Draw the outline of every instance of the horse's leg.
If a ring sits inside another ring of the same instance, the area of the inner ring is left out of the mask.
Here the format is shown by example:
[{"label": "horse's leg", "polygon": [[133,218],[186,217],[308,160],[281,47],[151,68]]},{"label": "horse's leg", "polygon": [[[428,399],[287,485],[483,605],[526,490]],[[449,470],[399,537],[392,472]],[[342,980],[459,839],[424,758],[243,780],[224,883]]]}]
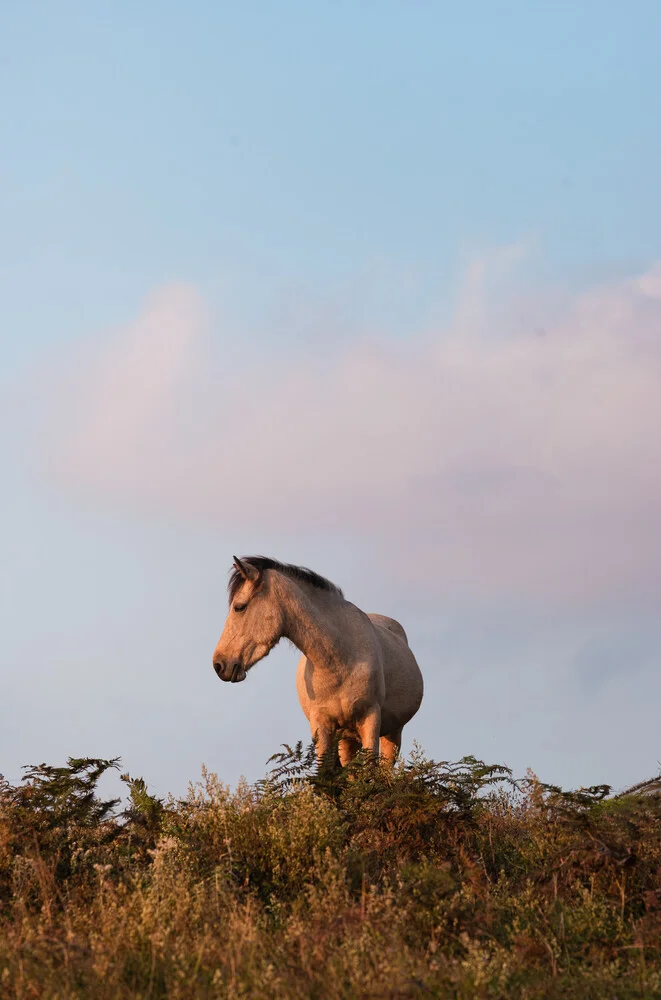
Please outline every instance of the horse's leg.
[{"label": "horse's leg", "polygon": [[387,762],[393,764],[400,750],[402,735],[402,729],[386,736],[381,736],[380,741],[380,750],[382,758]]},{"label": "horse's leg", "polygon": [[340,762],[343,767],[351,762],[360,748],[360,744],[354,739],[347,737],[345,737],[340,739],[338,747]]},{"label": "horse's leg", "polygon": [[325,763],[334,767],[336,762],[330,760],[330,751],[332,747],[335,733],[334,729],[327,725],[318,723],[314,724],[311,719],[311,730],[313,739],[315,743],[316,756],[320,767]]},{"label": "horse's leg", "polygon": [[379,748],[381,717],[381,711],[379,705],[369,711],[358,726],[358,731],[363,749],[369,751],[378,761],[379,755]]}]

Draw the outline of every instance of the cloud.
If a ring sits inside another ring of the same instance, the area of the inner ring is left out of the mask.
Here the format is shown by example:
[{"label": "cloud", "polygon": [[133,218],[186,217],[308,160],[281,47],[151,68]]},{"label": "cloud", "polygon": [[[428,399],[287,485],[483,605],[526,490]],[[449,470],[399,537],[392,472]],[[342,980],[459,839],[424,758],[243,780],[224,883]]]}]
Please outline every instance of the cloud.
[{"label": "cloud", "polygon": [[149,297],[139,317],[121,329],[74,346],[57,359],[49,358],[50,367],[43,366],[39,372],[40,396],[45,402],[41,452],[49,470],[59,481],[87,491],[125,495],[131,483],[140,491],[158,461],[167,463],[167,442],[173,426],[180,419],[178,400],[195,378],[200,366],[206,326],[205,309],[196,290],[184,285],[173,285],[162,288]]},{"label": "cloud", "polygon": [[[494,262],[488,258],[470,267],[450,329],[412,334],[405,340],[361,335],[322,354],[243,335],[216,316],[212,329],[194,290],[167,287],[152,298],[136,321],[100,343],[77,350],[50,374],[40,442],[50,475],[67,489],[226,526],[244,534],[351,539],[373,560],[412,584],[422,577],[434,593],[475,598],[582,604],[611,599],[654,600],[661,588],[661,263],[636,278],[590,289],[570,302],[552,323],[517,322],[517,308],[505,309],[493,282]],[[520,254],[510,247],[497,262],[496,272]]]}]

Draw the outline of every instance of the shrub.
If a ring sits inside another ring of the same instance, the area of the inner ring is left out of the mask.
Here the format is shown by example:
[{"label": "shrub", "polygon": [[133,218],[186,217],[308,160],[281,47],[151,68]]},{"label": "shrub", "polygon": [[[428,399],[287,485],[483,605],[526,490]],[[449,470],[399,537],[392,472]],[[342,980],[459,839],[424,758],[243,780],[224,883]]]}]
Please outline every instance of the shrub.
[{"label": "shrub", "polygon": [[269,775],[252,787],[243,783],[233,792],[207,771],[182,801],[152,797],[142,779],[123,775],[130,797],[123,813],[117,800],[99,798],[98,781],[118,760],[70,759],[65,767],[31,766],[18,786],[0,782],[0,995],[9,998],[237,998],[498,997],[653,997],[661,994],[661,799],[646,786],[618,798],[606,785],[567,793],[532,776],[515,783],[508,769],[468,758],[456,763],[432,762],[417,748],[410,759],[385,768],[359,757],[345,771],[316,767],[313,749],[298,745],[274,756]]}]

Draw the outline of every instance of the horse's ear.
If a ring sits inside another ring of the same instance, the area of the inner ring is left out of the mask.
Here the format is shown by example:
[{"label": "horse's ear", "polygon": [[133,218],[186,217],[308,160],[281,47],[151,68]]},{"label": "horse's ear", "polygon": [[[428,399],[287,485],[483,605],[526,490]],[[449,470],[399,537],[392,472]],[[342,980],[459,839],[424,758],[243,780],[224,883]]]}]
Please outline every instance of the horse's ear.
[{"label": "horse's ear", "polygon": [[233,564],[237,570],[245,580],[249,580],[254,583],[260,582],[261,575],[261,571],[251,564],[246,561],[244,561],[233,555]]}]

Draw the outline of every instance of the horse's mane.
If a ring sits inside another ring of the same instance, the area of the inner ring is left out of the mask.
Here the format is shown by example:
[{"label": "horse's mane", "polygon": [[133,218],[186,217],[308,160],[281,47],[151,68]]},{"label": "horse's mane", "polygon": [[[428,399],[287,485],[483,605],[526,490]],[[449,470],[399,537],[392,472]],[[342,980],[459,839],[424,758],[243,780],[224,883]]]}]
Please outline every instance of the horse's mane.
[{"label": "horse's mane", "polygon": [[[241,557],[241,561],[249,564],[259,571],[271,569],[317,588],[343,597],[343,591],[328,579],[305,567],[282,563],[274,559],[263,556],[251,556],[247,557]],[[229,602],[233,600],[245,579],[237,568],[233,566],[228,585]]]}]

